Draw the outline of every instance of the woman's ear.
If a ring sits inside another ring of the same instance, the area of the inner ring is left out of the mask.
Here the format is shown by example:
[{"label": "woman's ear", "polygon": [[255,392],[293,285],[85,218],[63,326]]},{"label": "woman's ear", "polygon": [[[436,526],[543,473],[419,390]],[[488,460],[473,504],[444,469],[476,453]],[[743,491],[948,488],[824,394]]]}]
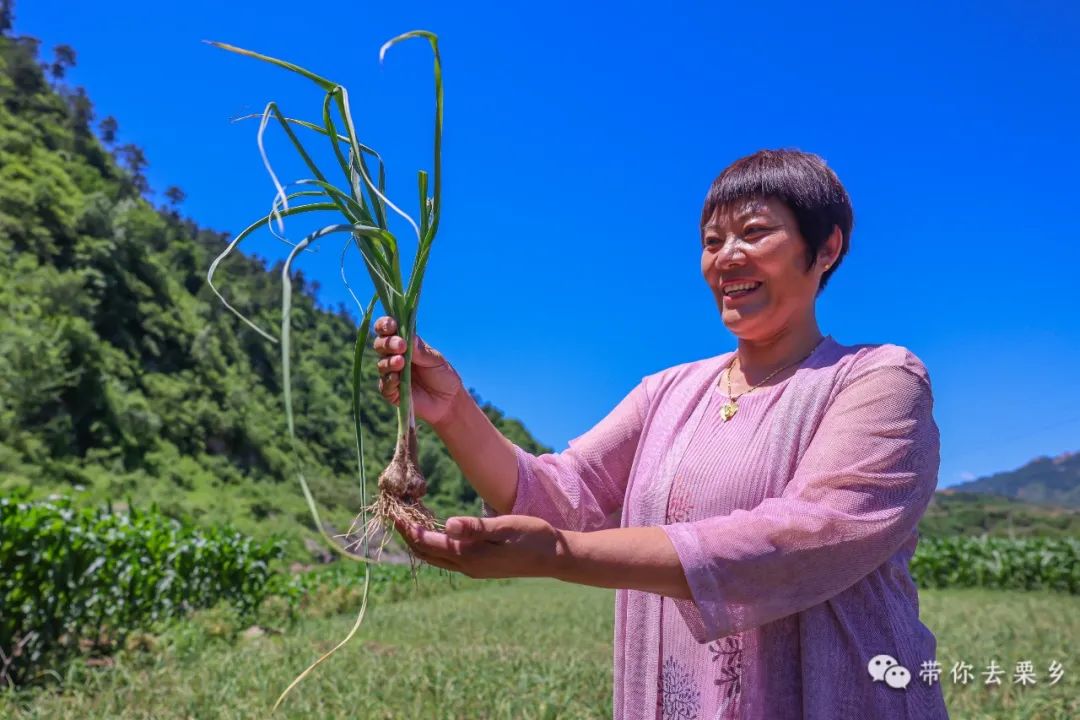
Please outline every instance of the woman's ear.
[{"label": "woman's ear", "polygon": [[826,241],[820,256],[824,261],[826,268],[830,267],[836,263],[841,253],[843,242],[843,237],[841,229],[838,225],[834,225],[833,229]]}]

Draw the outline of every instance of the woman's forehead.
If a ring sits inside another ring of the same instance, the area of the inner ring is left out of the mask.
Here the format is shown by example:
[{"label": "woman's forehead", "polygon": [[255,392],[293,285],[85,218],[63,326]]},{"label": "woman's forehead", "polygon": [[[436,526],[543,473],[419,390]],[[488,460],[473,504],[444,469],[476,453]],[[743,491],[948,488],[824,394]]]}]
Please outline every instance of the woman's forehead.
[{"label": "woman's forehead", "polygon": [[733,222],[737,223],[750,216],[767,214],[771,216],[774,212],[768,199],[752,197],[724,204],[718,205],[709,221],[705,224],[705,228],[725,226]]}]

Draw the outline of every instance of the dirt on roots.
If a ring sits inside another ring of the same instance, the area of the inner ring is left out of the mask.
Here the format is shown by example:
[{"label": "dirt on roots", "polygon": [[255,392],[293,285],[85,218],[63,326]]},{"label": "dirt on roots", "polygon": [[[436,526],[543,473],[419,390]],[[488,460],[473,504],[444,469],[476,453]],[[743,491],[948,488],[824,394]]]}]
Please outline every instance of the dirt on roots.
[{"label": "dirt on roots", "polygon": [[[434,515],[424,504],[421,499],[427,492],[427,483],[418,466],[418,452],[415,428],[409,428],[407,448],[399,441],[392,461],[380,475],[378,482],[379,493],[375,501],[365,510],[370,520],[361,528],[363,515],[357,517],[348,536],[355,538],[349,545],[360,546],[364,541],[380,535],[380,530],[389,531],[381,533],[383,539],[379,551],[384,547],[396,525],[416,525],[432,531],[441,527]],[[358,529],[362,534],[356,536]]]}]

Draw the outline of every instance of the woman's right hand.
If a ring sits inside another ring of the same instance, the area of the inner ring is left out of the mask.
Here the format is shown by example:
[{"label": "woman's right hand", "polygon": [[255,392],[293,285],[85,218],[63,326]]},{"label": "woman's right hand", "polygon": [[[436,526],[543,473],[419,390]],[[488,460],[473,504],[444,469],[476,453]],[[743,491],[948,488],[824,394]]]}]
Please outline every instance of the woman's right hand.
[{"label": "woman's right hand", "polygon": [[[464,389],[460,377],[438,350],[426,345],[418,335],[414,337],[411,377],[414,411],[416,416],[433,425],[446,419],[451,409],[452,401]],[[379,389],[382,396],[395,405],[399,403],[400,375],[404,367],[405,344],[401,336],[394,334],[397,330],[397,323],[392,317],[382,316],[375,321],[377,337],[372,346],[381,357],[377,364],[380,374]]]}]

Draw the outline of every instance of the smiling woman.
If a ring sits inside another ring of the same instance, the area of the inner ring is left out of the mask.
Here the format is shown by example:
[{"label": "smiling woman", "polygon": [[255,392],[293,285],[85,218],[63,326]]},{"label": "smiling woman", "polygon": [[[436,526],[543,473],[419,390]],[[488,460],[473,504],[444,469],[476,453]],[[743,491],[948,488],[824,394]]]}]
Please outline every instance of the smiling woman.
[{"label": "smiling woman", "polygon": [[[413,386],[417,412],[432,424],[495,517],[449,519],[444,533],[398,525],[416,554],[433,565],[480,577],[547,576],[582,584],[616,588],[614,715],[618,718],[947,718],[941,687],[914,680],[905,689],[874,681],[867,664],[884,653],[915,675],[922,662],[934,659],[936,638],[919,619],[918,594],[907,567],[918,540],[917,525],[937,485],[939,439],[928,372],[916,355],[898,345],[844,345],[820,332],[814,301],[848,250],[853,214],[843,185],[819,157],[795,151],[762,151],[734,163],[717,178],[706,197],[701,226],[701,272],[738,347],[735,351],[688,362],[646,376],[607,417],[560,452],[532,456],[497,432],[443,357],[414,337]],[[396,403],[405,346],[391,317],[376,322],[382,395]]]}]

